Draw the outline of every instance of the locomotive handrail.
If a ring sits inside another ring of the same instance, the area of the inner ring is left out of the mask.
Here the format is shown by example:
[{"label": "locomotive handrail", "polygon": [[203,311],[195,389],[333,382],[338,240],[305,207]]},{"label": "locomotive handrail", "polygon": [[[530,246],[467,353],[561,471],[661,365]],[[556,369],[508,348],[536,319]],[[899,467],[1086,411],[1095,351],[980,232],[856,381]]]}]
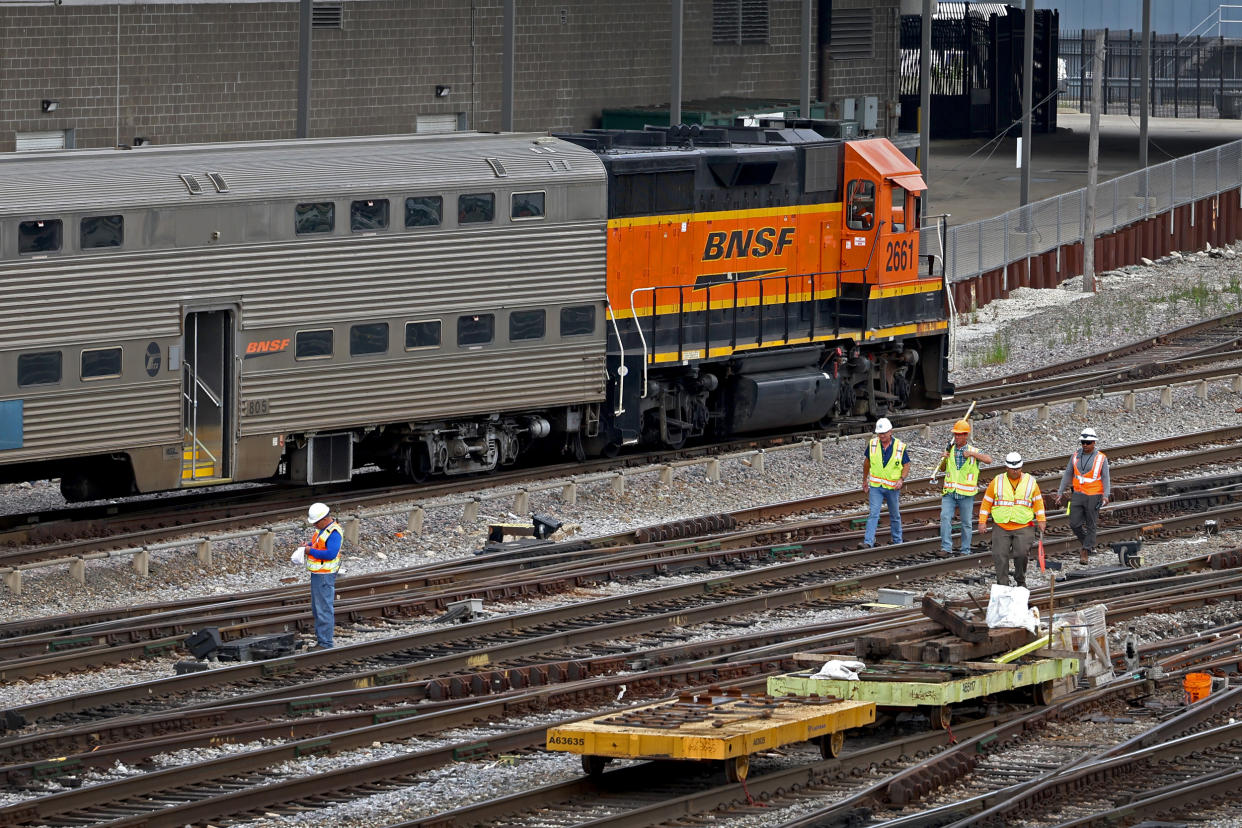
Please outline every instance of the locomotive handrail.
[{"label": "locomotive handrail", "polygon": [[654,287],[651,288],[637,288],[631,291],[630,298],[631,316],[639,336],[643,355],[643,381],[640,399],[646,399],[648,388],[648,370],[649,358],[645,339],[636,309],[635,300],[635,295],[642,290],[653,290],[653,326],[654,324]]},{"label": "locomotive handrail", "polygon": [[618,347],[620,354],[620,363],[618,369],[618,392],[617,405],[614,409],[614,415],[619,415],[625,413],[624,400],[624,379],[628,371],[625,362],[625,350],[617,322],[610,303],[606,300],[606,314],[613,327],[618,343]]}]

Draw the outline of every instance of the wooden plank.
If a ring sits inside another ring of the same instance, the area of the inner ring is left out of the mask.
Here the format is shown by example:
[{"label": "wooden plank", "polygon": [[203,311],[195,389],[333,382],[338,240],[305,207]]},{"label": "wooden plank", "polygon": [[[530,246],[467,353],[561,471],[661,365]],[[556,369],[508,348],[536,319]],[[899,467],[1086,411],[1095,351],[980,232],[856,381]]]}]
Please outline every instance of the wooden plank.
[{"label": "wooden plank", "polygon": [[925,595],[922,599],[921,609],[925,616],[960,638],[972,642],[978,642],[984,640],[987,636],[987,628],[979,626],[951,611],[937,601],[929,595]]}]

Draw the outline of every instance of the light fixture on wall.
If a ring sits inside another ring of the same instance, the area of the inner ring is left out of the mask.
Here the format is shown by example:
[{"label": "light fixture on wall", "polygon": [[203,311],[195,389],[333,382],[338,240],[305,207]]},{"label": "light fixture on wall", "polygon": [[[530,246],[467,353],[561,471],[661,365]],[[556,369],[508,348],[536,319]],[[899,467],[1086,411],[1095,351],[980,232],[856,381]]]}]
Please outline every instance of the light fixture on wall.
[{"label": "light fixture on wall", "polygon": [[435,96],[439,98],[444,98],[449,96],[451,92],[451,87],[446,85],[435,85]]},{"label": "light fixture on wall", "polygon": [[41,102],[41,108],[44,113],[50,113],[56,111],[59,106],[59,102],[55,100],[43,99]]}]

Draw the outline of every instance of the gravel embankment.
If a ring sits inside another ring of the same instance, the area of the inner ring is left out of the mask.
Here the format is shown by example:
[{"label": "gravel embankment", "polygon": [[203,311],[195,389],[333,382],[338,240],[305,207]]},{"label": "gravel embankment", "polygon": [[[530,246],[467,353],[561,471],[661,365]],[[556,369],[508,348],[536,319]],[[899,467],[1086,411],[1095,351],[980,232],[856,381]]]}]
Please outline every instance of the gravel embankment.
[{"label": "gravel embankment", "polygon": [[[1195,256],[1105,275],[1098,295],[1082,295],[1073,284],[1052,291],[1017,290],[1011,299],[987,306],[958,331],[956,382],[966,383],[1088,353],[1238,307],[1242,300],[1231,250],[1219,258]],[[670,488],[658,486],[656,472],[629,479],[625,493],[617,495],[607,483],[580,486],[577,505],[569,507],[552,493],[531,494],[530,509],[563,519],[567,532],[595,535],[681,518],[857,487],[864,443],[853,437],[827,449],[823,463],[813,463],[806,448],[770,453],[764,476],[733,460],[723,463],[721,484],[707,484],[702,468],[679,469]],[[141,581],[122,560],[90,563],[85,587],[77,584],[62,570],[28,572],[22,596],[5,595],[6,617],[13,619],[74,612],[105,606],[140,604],[198,595],[230,595],[306,578],[287,562],[288,552],[304,538],[292,531],[279,534],[276,554],[261,557],[253,540],[217,543],[217,565],[209,572],[198,565],[192,547],[153,554],[150,577]],[[1057,407],[1046,423],[1031,413],[1018,414],[1008,429],[998,417],[979,420],[973,442],[997,458],[1014,449],[1030,457],[1064,456],[1075,446],[1080,429],[1089,423],[1101,433],[1101,448],[1241,423],[1235,408],[1242,403],[1223,383],[1213,383],[1207,400],[1199,400],[1190,389],[1176,389],[1172,410],[1161,409],[1158,393],[1141,393],[1137,412],[1124,412],[1118,399],[1092,400],[1087,418],[1076,417],[1071,406]],[[426,784],[299,817],[264,819],[255,826],[373,826],[464,804],[464,790],[493,796],[518,787],[550,782],[578,772],[576,756],[537,756],[459,764],[427,776]],[[359,547],[346,553],[345,573],[355,574],[470,556],[482,546],[487,522],[510,519],[511,499],[485,499],[477,524],[462,526],[460,509],[429,504],[424,533],[416,537],[405,533],[405,517],[368,518],[364,513]],[[171,659],[37,682],[11,684],[0,691],[0,706],[169,675]],[[1142,640],[1155,640],[1218,623],[1230,614],[1217,607],[1131,621]],[[1236,545],[1240,534],[1228,531],[1217,538],[1150,543],[1144,551],[1149,564]],[[300,762],[295,774],[314,773],[416,749],[427,742],[413,742]],[[798,627],[861,612],[841,606],[819,610],[776,611],[751,619],[755,627]],[[40,482],[30,487],[0,486],[5,512],[48,507],[60,499],[52,483]],[[986,593],[991,568],[978,566],[974,571],[910,587],[955,596]],[[487,607],[491,612],[520,612],[540,606],[651,586],[609,584],[571,596]],[[928,474],[948,431],[939,428],[928,442],[909,431],[917,477]],[[341,643],[419,630],[422,622],[397,622],[337,631]],[[690,631],[696,636],[736,634],[736,627]],[[1045,583],[1037,572],[1030,573],[1032,587]],[[1112,636],[1118,644],[1125,630],[1117,629]],[[986,364],[1001,355],[1003,364]]]}]

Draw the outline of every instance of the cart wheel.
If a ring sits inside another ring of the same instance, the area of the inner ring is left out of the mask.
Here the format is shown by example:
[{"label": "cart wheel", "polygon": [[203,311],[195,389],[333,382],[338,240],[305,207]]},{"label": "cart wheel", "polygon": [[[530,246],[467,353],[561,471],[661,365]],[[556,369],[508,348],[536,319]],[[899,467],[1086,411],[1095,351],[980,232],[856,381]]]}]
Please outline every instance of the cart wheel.
[{"label": "cart wheel", "polygon": [[588,775],[592,777],[597,777],[601,775],[605,766],[610,762],[610,757],[583,754],[581,757],[583,771]]},{"label": "cart wheel", "polygon": [[838,731],[827,735],[819,737],[818,740],[821,756],[824,759],[835,758],[839,756],[843,746],[845,736],[844,731]]},{"label": "cart wheel", "polygon": [[951,706],[946,704],[931,710],[930,714],[931,725],[933,729],[947,729],[950,725],[952,717],[952,710]]},{"label": "cart wheel", "polygon": [[725,768],[725,775],[728,782],[733,783],[741,782],[747,778],[749,769],[749,755],[743,755],[724,760]]},{"label": "cart wheel", "polygon": [[1055,680],[1049,680],[1034,686],[1034,697],[1035,703],[1044,706],[1051,704],[1056,696]]}]

